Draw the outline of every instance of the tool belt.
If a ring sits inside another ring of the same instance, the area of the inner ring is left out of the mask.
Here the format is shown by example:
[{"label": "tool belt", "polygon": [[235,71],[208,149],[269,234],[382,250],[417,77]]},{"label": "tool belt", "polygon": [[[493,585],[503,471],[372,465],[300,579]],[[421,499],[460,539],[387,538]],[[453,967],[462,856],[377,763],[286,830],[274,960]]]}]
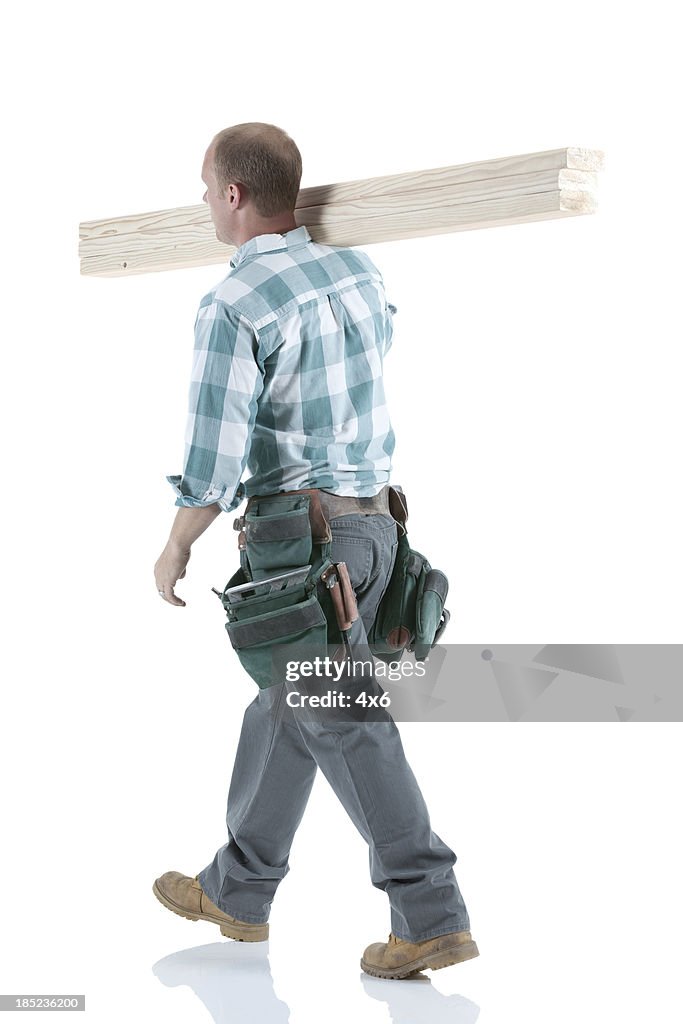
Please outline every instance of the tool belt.
[{"label": "tool belt", "polygon": [[[359,616],[345,563],[333,563],[330,557],[332,534],[316,488],[250,497],[244,513],[233,524],[238,533],[240,567],[227,583],[222,593],[215,591],[221,599],[228,618],[225,624],[229,638],[244,668],[261,689],[283,681],[273,670],[273,649],[276,645],[285,647],[287,659],[311,660],[318,656],[324,659],[329,644],[342,644],[342,634]],[[242,588],[238,602],[230,592],[236,587]],[[288,572],[296,581],[287,583]]]},{"label": "tool belt", "polygon": [[[249,498],[245,511],[233,524],[238,536],[240,567],[221,591],[212,588],[221,600],[227,615],[226,631],[243,666],[261,689],[283,681],[273,670],[273,646],[284,646],[287,659],[309,660],[326,657],[330,645],[342,646],[344,635],[359,615],[345,562],[333,563],[330,557],[332,541],[329,519],[349,513],[387,511],[396,521],[400,536],[396,562],[369,638],[372,652],[385,661],[398,661],[404,648],[419,652],[435,643],[446,623],[433,622],[439,605],[433,598],[448,590],[444,574],[434,572],[423,557],[408,547],[405,526],[407,507],[401,487],[386,486],[376,497],[351,498],[316,489],[303,489]],[[437,614],[442,619],[442,603]]]}]

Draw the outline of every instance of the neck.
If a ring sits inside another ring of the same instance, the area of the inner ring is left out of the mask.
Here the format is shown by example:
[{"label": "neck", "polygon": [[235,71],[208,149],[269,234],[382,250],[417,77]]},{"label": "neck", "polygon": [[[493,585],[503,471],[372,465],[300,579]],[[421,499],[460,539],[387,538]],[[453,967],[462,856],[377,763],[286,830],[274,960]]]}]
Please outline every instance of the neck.
[{"label": "neck", "polygon": [[256,219],[252,221],[244,227],[237,237],[234,244],[238,247],[250,239],[258,235],[279,233],[283,234],[298,227],[293,214],[287,214],[276,218],[264,219]]}]

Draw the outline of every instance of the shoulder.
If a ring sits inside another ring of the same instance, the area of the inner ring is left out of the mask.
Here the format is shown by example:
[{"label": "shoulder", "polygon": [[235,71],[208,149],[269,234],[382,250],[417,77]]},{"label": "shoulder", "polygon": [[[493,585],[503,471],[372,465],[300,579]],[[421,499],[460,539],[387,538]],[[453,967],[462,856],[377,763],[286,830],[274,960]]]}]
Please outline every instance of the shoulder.
[{"label": "shoulder", "polygon": [[210,290],[200,300],[197,313],[196,322],[221,320],[237,328],[244,320],[249,325],[253,326],[249,303],[245,301],[245,287],[238,282],[231,280],[230,275]]},{"label": "shoulder", "polygon": [[360,275],[368,275],[381,281],[382,277],[380,272],[370,257],[364,250],[353,247],[324,245],[314,243],[312,250],[317,250],[321,257],[328,256],[346,266],[349,273]]}]

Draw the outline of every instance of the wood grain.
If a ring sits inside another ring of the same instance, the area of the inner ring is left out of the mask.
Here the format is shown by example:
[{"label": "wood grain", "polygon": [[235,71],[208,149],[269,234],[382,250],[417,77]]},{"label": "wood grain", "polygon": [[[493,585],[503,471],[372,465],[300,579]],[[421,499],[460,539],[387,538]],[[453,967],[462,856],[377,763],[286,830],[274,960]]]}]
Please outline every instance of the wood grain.
[{"label": "wood grain", "polygon": [[[327,245],[352,246],[592,213],[597,209],[597,172],[605,165],[602,151],[569,148],[301,189],[294,214],[298,225],[306,224],[314,240]],[[82,275],[119,276],[227,262],[236,248],[217,241],[206,203],[192,206],[81,222],[79,250]]]}]

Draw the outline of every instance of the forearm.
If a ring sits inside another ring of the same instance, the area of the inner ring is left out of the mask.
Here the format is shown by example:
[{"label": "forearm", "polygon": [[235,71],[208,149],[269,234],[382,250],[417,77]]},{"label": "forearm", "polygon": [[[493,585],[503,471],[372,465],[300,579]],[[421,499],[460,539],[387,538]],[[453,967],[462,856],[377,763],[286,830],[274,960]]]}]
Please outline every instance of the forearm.
[{"label": "forearm", "polygon": [[175,519],[168,540],[168,545],[188,552],[194,542],[208,527],[221,512],[221,509],[217,502],[201,507],[192,507],[188,506],[178,507]]}]

